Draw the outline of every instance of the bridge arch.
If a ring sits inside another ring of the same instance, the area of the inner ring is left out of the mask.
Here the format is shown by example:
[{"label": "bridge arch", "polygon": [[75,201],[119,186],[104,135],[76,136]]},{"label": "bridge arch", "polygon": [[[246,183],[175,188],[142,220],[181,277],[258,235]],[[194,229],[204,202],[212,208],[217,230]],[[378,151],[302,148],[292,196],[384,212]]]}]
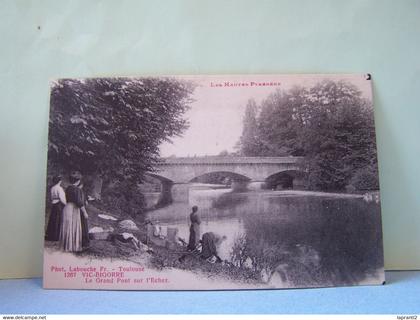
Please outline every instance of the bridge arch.
[{"label": "bridge arch", "polygon": [[158,180],[162,183],[175,183],[171,179],[157,173],[152,172],[148,172],[144,174],[147,176],[149,176]]},{"label": "bridge arch", "polygon": [[165,177],[155,173],[148,172],[146,175],[151,177],[159,181],[161,185],[161,188],[159,196],[156,202],[153,207],[157,208],[165,206],[172,203],[173,201],[172,190],[174,183],[175,182]]},{"label": "bridge arch", "polygon": [[248,184],[252,179],[242,174],[236,172],[228,171],[214,171],[206,173],[194,178],[189,181],[191,183],[200,183],[215,184],[224,185],[230,187],[233,191],[237,192],[246,191]]},{"label": "bridge arch", "polygon": [[265,180],[265,184],[267,189],[277,190],[280,189],[304,189],[304,180],[306,176],[307,172],[300,170],[283,170],[272,174],[268,176]]},{"label": "bridge arch", "polygon": [[196,177],[192,178],[189,182],[191,183],[198,182],[216,184],[229,184],[233,181],[249,181],[252,179],[245,175],[232,171],[223,171],[215,170],[213,171],[204,173]]}]

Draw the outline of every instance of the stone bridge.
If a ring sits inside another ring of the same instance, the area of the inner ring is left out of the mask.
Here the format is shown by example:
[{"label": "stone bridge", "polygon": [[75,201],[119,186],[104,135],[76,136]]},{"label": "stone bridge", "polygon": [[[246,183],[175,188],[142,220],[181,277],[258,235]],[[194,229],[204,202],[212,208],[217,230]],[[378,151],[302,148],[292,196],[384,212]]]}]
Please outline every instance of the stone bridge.
[{"label": "stone bridge", "polygon": [[180,199],[185,199],[185,193],[191,183],[196,178],[211,173],[225,173],[232,176],[232,188],[244,188],[244,183],[248,186],[262,184],[277,176],[282,174],[290,178],[292,188],[301,184],[301,174],[305,172],[302,163],[303,157],[218,157],[195,157],[163,158],[161,163],[156,166],[156,171],[148,174],[162,181],[162,195],[165,202]]}]

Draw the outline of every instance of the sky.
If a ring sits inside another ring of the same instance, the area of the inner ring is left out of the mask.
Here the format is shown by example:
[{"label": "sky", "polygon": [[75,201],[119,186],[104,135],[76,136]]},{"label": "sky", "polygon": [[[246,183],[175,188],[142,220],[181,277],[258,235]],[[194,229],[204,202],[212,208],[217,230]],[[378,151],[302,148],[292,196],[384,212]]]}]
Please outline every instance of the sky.
[{"label": "sky", "polygon": [[[310,86],[326,78],[334,80],[344,79],[356,85],[365,97],[371,99],[371,81],[367,81],[364,75],[296,75],[265,75],[205,76],[179,76],[178,78],[186,79],[195,81],[198,85],[194,92],[193,99],[195,100],[185,115],[190,125],[181,137],[172,138],[172,143],[163,143],[160,147],[161,157],[175,156],[179,157],[194,156],[216,155],[225,149],[229,152],[235,151],[234,147],[242,134],[242,122],[248,100],[252,98],[259,104],[270,94],[278,89],[287,90],[296,85]],[[258,86],[252,83],[263,83],[273,83],[267,86]],[[230,85],[246,84],[249,86],[224,86],[227,81]]]}]

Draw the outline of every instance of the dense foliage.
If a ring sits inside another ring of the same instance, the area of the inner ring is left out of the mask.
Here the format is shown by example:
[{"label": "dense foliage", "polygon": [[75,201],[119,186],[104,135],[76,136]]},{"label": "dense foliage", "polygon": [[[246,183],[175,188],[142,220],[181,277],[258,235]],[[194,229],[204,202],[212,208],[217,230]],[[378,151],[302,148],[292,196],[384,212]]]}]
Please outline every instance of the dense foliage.
[{"label": "dense foliage", "polygon": [[95,78],[91,79],[62,79],[53,84],[51,94],[48,159],[50,167],[62,172],[68,172],[72,170],[80,170],[84,175],[94,176],[109,182],[124,181],[134,186],[141,180],[144,173],[153,170],[153,165],[159,160],[159,146],[162,142],[180,134],[186,129],[188,124],[183,116],[191,101],[190,96],[194,89],[193,84],[171,78],[141,78],[137,79],[119,78]]},{"label": "dense foliage", "polygon": [[259,146],[258,125],[257,118],[257,106],[254,100],[250,99],[247,104],[243,121],[243,130],[242,135],[239,142],[241,147],[242,154],[248,156],[258,156],[260,151]]},{"label": "dense foliage", "polygon": [[240,154],[247,156],[305,156],[307,173],[305,182],[308,188],[318,190],[342,190],[346,188],[361,189],[378,189],[378,182],[375,131],[372,105],[353,84],[342,81],[333,81],[325,80],[309,88],[295,87],[286,92],[276,91],[259,105],[259,113],[255,112],[256,107],[249,103],[246,109],[244,120],[243,134],[240,140]]}]

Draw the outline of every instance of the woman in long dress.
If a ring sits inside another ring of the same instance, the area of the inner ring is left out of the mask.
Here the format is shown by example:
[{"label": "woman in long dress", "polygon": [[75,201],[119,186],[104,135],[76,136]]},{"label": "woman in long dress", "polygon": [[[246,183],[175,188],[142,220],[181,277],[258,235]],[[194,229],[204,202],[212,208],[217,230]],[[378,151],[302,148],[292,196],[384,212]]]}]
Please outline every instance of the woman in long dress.
[{"label": "woman in long dress", "polygon": [[66,199],[64,190],[61,185],[62,180],[61,176],[58,175],[53,177],[53,186],[51,189],[51,200],[52,204],[47,228],[45,236],[45,240],[50,241],[58,241],[59,237],[62,220],[62,211],[66,203]]},{"label": "woman in long dress", "polygon": [[82,251],[82,229],[80,211],[84,204],[84,200],[82,192],[79,187],[81,176],[80,172],[75,171],[70,176],[70,181],[71,185],[67,187],[66,192],[67,203],[63,210],[61,230],[59,240],[59,245],[61,250],[69,252],[78,252]]},{"label": "woman in long dress", "polygon": [[200,216],[198,213],[198,207],[193,205],[192,210],[192,211],[190,215],[190,220],[191,224],[190,225],[190,229],[189,242],[187,248],[189,250],[195,250],[199,242],[201,236],[200,232],[200,228],[201,220]]}]

